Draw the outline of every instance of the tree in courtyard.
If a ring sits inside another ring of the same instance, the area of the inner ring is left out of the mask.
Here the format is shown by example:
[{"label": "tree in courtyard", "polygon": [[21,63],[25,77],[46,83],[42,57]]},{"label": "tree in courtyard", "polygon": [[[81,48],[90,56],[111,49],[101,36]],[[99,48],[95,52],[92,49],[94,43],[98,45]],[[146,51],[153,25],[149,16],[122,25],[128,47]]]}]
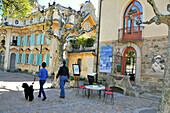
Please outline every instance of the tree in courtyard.
[{"label": "tree in courtyard", "polygon": [[[62,61],[63,59],[64,45],[68,39],[70,40],[74,40],[78,37],[87,32],[90,32],[97,28],[96,27],[95,25],[90,28],[89,30],[85,30],[82,26],[82,24],[81,24],[86,16],[84,11],[77,11],[71,8],[72,7],[64,8],[63,9],[56,7],[56,9],[58,8],[58,11],[57,11],[60,18],[58,21],[59,25],[59,31],[57,35],[54,35],[54,32],[52,28],[53,22],[53,16],[55,7],[55,3],[54,1],[52,5],[49,4],[49,14],[50,16],[48,20],[46,20],[46,27],[45,36],[51,40],[52,38],[56,38],[58,43],[57,51],[58,55],[57,56],[59,57],[59,61]],[[70,21],[73,16],[74,20],[74,23],[70,24]],[[58,62],[59,64],[62,62]],[[48,13],[47,11],[46,13]],[[69,26],[71,27],[68,27]]]},{"label": "tree in courtyard", "polygon": [[[92,26],[91,28],[87,30],[82,27],[82,22],[83,22],[85,17],[87,16],[84,11],[77,11],[73,9],[70,7],[66,8],[56,7],[55,2],[53,2],[52,6],[49,2],[49,8],[46,10],[42,8],[42,11],[40,6],[39,9],[39,10],[42,14],[45,18],[45,16],[48,12],[49,16],[49,18],[44,20],[46,21],[46,30],[43,32],[45,32],[45,36],[50,40],[54,38],[57,39],[58,44],[57,47],[57,55],[58,59],[57,63],[57,67],[58,69],[63,59],[64,45],[68,39],[71,40],[76,40],[77,38],[78,37],[86,33],[86,32],[90,32],[96,29],[96,25]],[[54,32],[52,28],[53,24],[53,21],[54,9],[57,9],[57,13],[59,16],[58,25],[59,23],[59,31],[57,35],[54,35]],[[72,18],[74,18],[74,22],[70,24],[71,17]],[[55,82],[54,83],[53,81],[52,87],[54,87],[56,86]],[[54,76],[54,81],[55,81],[55,77]]]},{"label": "tree in courtyard", "polygon": [[7,16],[7,15],[13,18],[22,18],[26,16],[32,12],[34,6],[36,5],[37,1],[37,0],[0,0],[1,1],[2,1],[3,7],[3,16]]},{"label": "tree in courtyard", "polygon": [[[138,21],[132,18],[132,16],[130,16],[130,18],[137,22],[138,25],[143,24],[153,24],[151,23],[156,22],[154,23],[158,25],[162,23],[163,23],[167,25],[168,25],[169,30],[168,31],[168,45],[167,54],[166,65],[163,81],[163,87],[162,94],[161,103],[159,107],[160,107],[159,112],[164,113],[169,113],[170,111],[170,14],[164,14],[160,13],[154,0],[147,0],[147,2],[151,5],[156,16],[155,16],[148,21],[144,22],[140,21]],[[170,13],[170,4],[168,4],[167,9]]]}]

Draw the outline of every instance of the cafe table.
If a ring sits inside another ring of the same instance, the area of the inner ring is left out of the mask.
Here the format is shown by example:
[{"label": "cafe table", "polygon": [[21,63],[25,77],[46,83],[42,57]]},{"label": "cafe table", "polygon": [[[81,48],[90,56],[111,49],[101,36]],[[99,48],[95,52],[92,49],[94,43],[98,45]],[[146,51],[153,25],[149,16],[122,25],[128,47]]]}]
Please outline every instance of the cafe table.
[{"label": "cafe table", "polygon": [[105,86],[101,85],[86,85],[85,88],[88,89],[88,99],[90,96],[90,90],[95,90],[99,91],[99,99],[101,99],[101,90],[105,90]]}]

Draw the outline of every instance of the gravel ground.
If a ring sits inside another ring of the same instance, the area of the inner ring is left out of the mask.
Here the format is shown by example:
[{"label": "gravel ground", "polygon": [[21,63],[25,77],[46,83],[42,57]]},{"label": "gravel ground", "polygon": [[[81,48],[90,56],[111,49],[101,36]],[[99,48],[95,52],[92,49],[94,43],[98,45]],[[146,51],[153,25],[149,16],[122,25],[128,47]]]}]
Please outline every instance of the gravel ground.
[{"label": "gravel ground", "polygon": [[[34,101],[30,102],[24,99],[23,88],[21,87],[22,83],[26,83],[31,84],[34,78],[34,76],[29,75],[25,74],[17,73],[4,72],[0,71],[0,112],[5,113],[34,113],[40,113],[38,112],[44,113],[48,112],[49,113],[99,113],[156,113],[157,111],[158,103],[157,101],[153,101],[141,98],[130,97],[117,93],[114,94],[114,106],[111,102],[109,97],[106,102],[103,102],[103,98],[101,99],[100,100],[96,91],[93,91],[93,93],[91,93],[90,98],[88,98],[81,92],[77,97],[76,94],[76,89],[70,88],[65,89],[66,93],[66,98],[64,99],[59,98],[59,94],[60,90],[56,89],[50,88],[52,80],[50,79],[49,78],[44,86],[47,97],[47,100],[43,101],[42,102],[42,98],[38,98],[38,93],[39,83],[37,78],[34,85]],[[67,82],[67,86],[69,85]]]}]

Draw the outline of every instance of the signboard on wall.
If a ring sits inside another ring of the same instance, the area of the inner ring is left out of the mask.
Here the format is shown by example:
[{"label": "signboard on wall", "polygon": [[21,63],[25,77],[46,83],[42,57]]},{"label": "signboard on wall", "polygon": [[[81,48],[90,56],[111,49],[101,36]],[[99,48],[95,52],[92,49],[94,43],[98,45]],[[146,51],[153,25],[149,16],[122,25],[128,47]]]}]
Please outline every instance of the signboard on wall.
[{"label": "signboard on wall", "polygon": [[113,46],[103,46],[101,47],[100,56],[100,65],[99,72],[102,72],[111,73],[112,61],[113,50]]}]

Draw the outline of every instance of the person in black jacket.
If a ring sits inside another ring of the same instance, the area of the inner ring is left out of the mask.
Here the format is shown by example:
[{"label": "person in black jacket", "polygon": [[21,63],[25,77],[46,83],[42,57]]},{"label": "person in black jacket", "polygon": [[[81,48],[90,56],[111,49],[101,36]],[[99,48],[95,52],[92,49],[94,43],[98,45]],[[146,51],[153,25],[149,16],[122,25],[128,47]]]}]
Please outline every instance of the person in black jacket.
[{"label": "person in black jacket", "polygon": [[64,59],[62,63],[63,66],[61,66],[56,77],[57,80],[60,75],[60,90],[61,88],[60,94],[60,98],[65,98],[65,91],[64,86],[67,80],[69,81],[67,82],[71,81],[69,79],[69,70],[67,66],[65,66],[66,62]]}]

